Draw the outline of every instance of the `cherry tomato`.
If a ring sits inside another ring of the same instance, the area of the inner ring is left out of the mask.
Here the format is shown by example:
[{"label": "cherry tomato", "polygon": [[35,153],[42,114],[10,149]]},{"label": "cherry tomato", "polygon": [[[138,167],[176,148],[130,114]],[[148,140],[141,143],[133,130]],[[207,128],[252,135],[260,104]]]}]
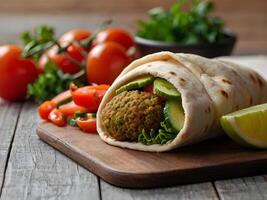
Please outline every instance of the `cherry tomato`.
[{"label": "cherry tomato", "polygon": [[70,43],[74,41],[79,41],[87,38],[91,36],[91,32],[88,31],[84,29],[74,29],[72,30],[71,30],[65,33],[61,36],[59,40],[62,45],[65,45]]},{"label": "cherry tomato", "polygon": [[87,108],[88,112],[97,112],[99,105],[104,95],[108,89],[109,87],[109,85],[103,85],[87,86],[79,88],[78,88],[73,84],[71,84],[70,90],[71,90],[73,101],[78,105]]},{"label": "cherry tomato", "polygon": [[96,123],[96,119],[91,116],[93,115],[89,114],[88,114],[86,118],[78,118],[76,122],[77,122],[78,127],[84,131],[90,133],[97,133]]},{"label": "cherry tomato", "polygon": [[127,50],[135,46],[135,44],[134,39],[130,33],[125,30],[118,28],[109,28],[107,29],[102,31],[98,33],[94,41],[94,43],[95,45],[104,43],[109,42],[113,42],[117,43],[121,45]]},{"label": "cherry tomato", "polygon": [[65,91],[61,93],[54,97],[51,101],[55,103],[55,104],[59,104],[65,101],[70,98],[71,98],[71,94],[70,90],[66,90],[68,91]]},{"label": "cherry tomato", "polygon": [[[39,63],[39,68],[43,71],[47,62],[48,62],[49,58],[58,65],[61,70],[65,73],[75,74],[81,70],[81,67],[69,59],[64,55],[62,53],[58,53],[58,48],[55,46],[50,49],[40,58]],[[88,31],[81,29],[75,29],[66,33],[59,39],[60,43],[63,47],[74,41],[79,41],[88,38],[92,34]],[[75,43],[68,47],[65,53],[70,57],[78,62],[82,62],[85,58],[83,53],[86,53],[90,48],[86,49],[82,48],[79,44]]]},{"label": "cherry tomato", "polygon": [[31,59],[26,59],[21,57],[22,50],[18,47],[14,45],[6,45],[0,47],[0,97],[6,100],[11,101],[21,101],[25,99],[27,94],[27,88],[28,84],[33,82],[38,76],[39,72],[34,63]]},{"label": "cherry tomato", "polygon": [[67,124],[66,119],[66,117],[64,115],[59,109],[56,108],[52,110],[49,115],[48,118],[52,123],[58,126],[65,126]]},{"label": "cherry tomato", "polygon": [[100,44],[96,46],[89,52],[87,62],[87,77],[88,81],[92,83],[103,84],[111,84],[124,68],[130,63],[130,59],[127,55],[125,49],[120,45],[116,43],[112,42],[105,42],[107,43]]},{"label": "cherry tomato", "polygon": [[76,112],[81,112],[79,113],[87,112],[89,111],[85,108],[77,105],[77,103],[76,105],[74,101],[72,101],[70,102],[60,106],[59,109],[65,116],[69,117],[73,117]]},{"label": "cherry tomato", "polygon": [[[55,46],[50,49],[43,55],[42,56],[39,61],[39,66],[40,70],[44,71],[46,63],[47,63],[50,58],[54,63],[56,63],[59,68],[65,73],[75,74],[81,70],[81,67],[69,59],[64,55],[60,53],[58,53],[58,48]],[[76,61],[78,62],[82,62],[84,59],[84,57],[81,52],[84,50],[76,44],[73,44],[68,47],[65,53],[70,57]]]},{"label": "cherry tomato", "polygon": [[41,104],[38,108],[38,112],[40,117],[45,120],[49,120],[48,115],[49,117],[50,112],[55,108],[56,108],[56,104],[52,101],[45,101],[45,102]]}]

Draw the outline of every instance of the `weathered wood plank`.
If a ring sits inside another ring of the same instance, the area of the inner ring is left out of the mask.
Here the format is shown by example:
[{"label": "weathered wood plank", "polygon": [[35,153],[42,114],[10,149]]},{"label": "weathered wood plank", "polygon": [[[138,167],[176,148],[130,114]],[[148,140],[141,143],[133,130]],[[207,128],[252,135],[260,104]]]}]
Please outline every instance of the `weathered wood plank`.
[{"label": "weathered wood plank", "polygon": [[18,118],[21,106],[21,104],[19,103],[12,104],[4,101],[0,99],[0,193],[1,195],[1,190],[4,178],[4,175],[8,158],[9,153],[12,141],[16,126],[17,122],[17,118]]},{"label": "weathered wood plank", "polygon": [[265,176],[254,176],[256,177],[252,177],[233,179],[229,180],[217,181],[215,183],[219,196],[222,200],[228,200],[233,199],[237,200],[240,199],[245,200],[249,200],[253,199],[254,200],[263,199],[267,199],[267,177]]},{"label": "weathered wood plank", "polygon": [[101,180],[100,184],[102,199],[105,200],[144,200],[142,199],[149,200],[158,200],[165,199],[163,200],[176,199],[185,199],[187,200],[192,199],[205,200],[214,199],[218,199],[215,189],[211,183],[206,183],[187,185],[172,187],[156,189],[137,190],[127,189],[118,188],[111,185]]},{"label": "weathered wood plank", "polygon": [[72,161],[41,141],[36,134],[36,127],[39,120],[36,113],[36,107],[30,103],[25,103],[20,116],[9,160],[2,192],[2,199],[23,199],[27,200],[34,199],[88,199],[92,200],[99,199],[99,190],[97,177],[92,174]]}]

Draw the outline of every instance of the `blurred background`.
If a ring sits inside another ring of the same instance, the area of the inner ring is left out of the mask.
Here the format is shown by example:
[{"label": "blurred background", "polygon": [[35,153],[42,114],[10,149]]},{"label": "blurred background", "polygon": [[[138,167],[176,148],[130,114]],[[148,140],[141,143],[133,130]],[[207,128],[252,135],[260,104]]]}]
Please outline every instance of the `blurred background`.
[{"label": "blurred background", "polygon": [[[96,28],[100,23],[107,19],[114,19],[113,26],[117,26],[127,28],[133,32],[135,28],[135,20],[147,17],[147,10],[153,7],[160,6],[167,8],[176,0],[90,0],[0,0],[0,44],[15,42],[22,31],[27,30],[31,30],[34,26],[42,24],[48,24],[55,27],[58,35],[72,28],[77,28],[82,27],[90,29]],[[238,42],[234,54],[266,54],[267,50],[267,0],[215,0],[215,15],[220,17],[226,21],[226,26],[233,31],[238,34]]]}]

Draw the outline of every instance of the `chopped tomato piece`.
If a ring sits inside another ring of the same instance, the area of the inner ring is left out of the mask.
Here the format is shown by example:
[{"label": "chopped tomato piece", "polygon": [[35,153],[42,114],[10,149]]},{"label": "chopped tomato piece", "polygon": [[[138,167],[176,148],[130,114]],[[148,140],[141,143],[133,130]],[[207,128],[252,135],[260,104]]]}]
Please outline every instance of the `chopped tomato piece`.
[{"label": "chopped tomato piece", "polygon": [[54,124],[58,126],[65,126],[67,124],[65,115],[58,109],[54,108],[56,109],[53,109],[50,113],[48,117],[50,121]]},{"label": "chopped tomato piece", "polygon": [[149,92],[147,93],[152,93],[153,95],[153,86],[154,85],[151,84],[147,85],[144,89],[144,91]]},{"label": "chopped tomato piece", "polygon": [[72,101],[70,102],[60,106],[59,109],[65,116],[69,117],[73,117],[76,112],[81,112],[79,113],[87,112],[89,111],[85,108],[74,103],[76,102]]},{"label": "chopped tomato piece", "polygon": [[87,86],[79,88],[73,84],[71,84],[70,88],[72,95],[73,101],[78,105],[87,108],[88,112],[97,112],[99,105],[104,95],[108,89],[109,87],[109,85],[101,85]]},{"label": "chopped tomato piece", "polygon": [[51,101],[52,101],[56,104],[59,104],[65,101],[70,98],[71,98],[71,93],[68,89],[67,91],[65,91],[61,93],[54,97]]},{"label": "chopped tomato piece", "polygon": [[94,118],[93,119],[92,114],[88,114],[87,117],[83,118],[78,118],[77,120],[77,124],[80,129],[86,132],[91,133],[97,133],[96,124],[96,118]]},{"label": "chopped tomato piece", "polygon": [[49,120],[48,117],[51,111],[55,108],[56,108],[56,103],[55,103],[52,101],[45,101],[45,102],[41,104],[38,108],[38,112],[40,117],[45,120]]}]

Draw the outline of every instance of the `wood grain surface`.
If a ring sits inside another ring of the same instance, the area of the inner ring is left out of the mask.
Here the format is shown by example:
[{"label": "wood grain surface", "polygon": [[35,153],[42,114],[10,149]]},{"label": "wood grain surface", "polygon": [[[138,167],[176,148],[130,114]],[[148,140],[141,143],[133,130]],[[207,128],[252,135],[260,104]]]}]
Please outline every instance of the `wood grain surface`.
[{"label": "wood grain surface", "polygon": [[6,171],[6,166],[12,142],[16,127],[17,122],[19,115],[21,107],[21,104],[13,104],[5,102],[0,99],[0,191],[1,191],[4,179],[5,169]]},{"label": "wood grain surface", "polygon": [[106,181],[117,186],[129,188],[149,188],[179,184],[201,182],[211,180],[249,175],[260,174],[266,172],[267,160],[267,151],[258,150],[258,151],[243,148],[233,142],[229,139],[224,137],[192,146],[181,148],[177,150],[165,153],[153,153],[124,149],[112,146],[105,143],[95,134],[86,134],[75,128],[70,127],[62,128],[56,126],[50,123],[45,122],[38,124],[37,131],[40,138],[63,153],[79,163]]},{"label": "wood grain surface", "polygon": [[90,198],[90,200],[100,200],[98,182],[98,178],[82,167],[71,161],[60,153],[39,140],[36,134],[35,129],[39,120],[38,119],[36,111],[36,106],[30,103],[25,103],[22,110],[16,130],[15,136],[10,155],[5,177],[5,182],[2,191],[1,199],[21,199],[25,200],[32,199],[79,199],[84,200]]}]

